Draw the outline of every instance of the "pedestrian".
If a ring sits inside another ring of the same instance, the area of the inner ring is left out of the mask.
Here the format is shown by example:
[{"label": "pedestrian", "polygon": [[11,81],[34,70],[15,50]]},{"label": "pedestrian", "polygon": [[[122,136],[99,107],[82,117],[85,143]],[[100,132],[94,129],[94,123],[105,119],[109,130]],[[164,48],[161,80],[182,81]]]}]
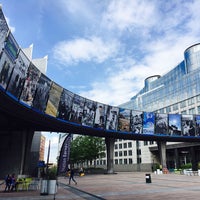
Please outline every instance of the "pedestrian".
[{"label": "pedestrian", "polygon": [[71,182],[72,179],[73,181],[77,186],[77,183],[75,179],[74,178],[74,169],[72,167],[70,171],[69,182],[69,186]]},{"label": "pedestrian", "polygon": [[15,190],[16,192],[17,190],[17,183],[14,172],[11,177],[11,191]]},{"label": "pedestrian", "polygon": [[8,174],[5,178],[5,185],[6,185],[4,190],[5,192],[8,191],[9,192],[10,191],[11,183],[11,176]]}]

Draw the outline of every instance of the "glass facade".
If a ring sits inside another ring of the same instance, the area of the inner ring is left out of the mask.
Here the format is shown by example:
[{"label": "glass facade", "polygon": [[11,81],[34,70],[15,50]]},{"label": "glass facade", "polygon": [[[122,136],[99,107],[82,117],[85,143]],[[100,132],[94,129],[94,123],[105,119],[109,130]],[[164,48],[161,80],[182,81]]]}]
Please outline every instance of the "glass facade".
[{"label": "glass facade", "polygon": [[[200,44],[196,44],[188,48],[184,53],[184,60],[175,67],[170,71],[162,76],[157,75],[149,77],[150,78],[145,79],[145,84],[144,88],[129,101],[121,105],[126,108],[144,111],[148,112],[169,113],[171,112],[176,113],[181,113],[185,107],[195,105],[195,103],[199,101],[200,87]],[[192,110],[193,114],[196,114],[194,109]]]}]

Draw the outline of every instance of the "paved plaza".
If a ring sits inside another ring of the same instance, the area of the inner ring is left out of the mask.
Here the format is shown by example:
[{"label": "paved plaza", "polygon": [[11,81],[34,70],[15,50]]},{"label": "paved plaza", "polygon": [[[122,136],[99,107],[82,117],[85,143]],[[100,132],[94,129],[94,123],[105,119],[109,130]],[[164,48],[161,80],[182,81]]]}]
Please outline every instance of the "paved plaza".
[{"label": "paved plaza", "polygon": [[[34,191],[25,191],[11,192],[7,193],[3,192],[3,186],[1,186],[0,199],[11,200],[9,199],[22,200],[48,200],[52,199],[63,200],[82,200],[86,199],[91,200],[99,200],[97,199],[106,200],[124,200],[122,199],[131,200],[172,200],[199,200],[200,196],[200,176],[191,176],[175,174],[162,174],[158,175],[153,173],[135,172],[119,172],[116,174],[112,174],[108,175],[104,174],[98,175],[88,175],[81,177],[75,177],[78,183],[76,186],[73,181],[69,187],[68,182],[68,178],[59,178],[59,184],[58,191],[56,195],[41,195],[40,190]],[[147,183],[149,180],[148,175],[146,178],[146,174],[151,174],[151,183]]]}]

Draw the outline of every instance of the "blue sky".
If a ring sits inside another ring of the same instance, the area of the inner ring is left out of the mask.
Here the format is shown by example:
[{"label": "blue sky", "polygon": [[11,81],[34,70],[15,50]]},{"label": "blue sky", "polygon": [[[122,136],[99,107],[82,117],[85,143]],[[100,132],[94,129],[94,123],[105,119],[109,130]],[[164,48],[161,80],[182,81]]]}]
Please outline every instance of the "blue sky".
[{"label": "blue sky", "polygon": [[20,46],[24,49],[33,43],[33,58],[39,58],[48,55],[48,62],[47,75],[50,79],[71,91],[85,97],[99,102],[117,106],[127,101],[139,91],[144,86],[144,79],[149,76],[157,74],[162,75],[171,69],[183,60],[183,54],[185,49],[194,44],[199,42],[200,38],[200,11],[200,0],[170,0],[166,1],[156,0],[49,0],[1,0],[3,11],[8,21],[14,36]]}]

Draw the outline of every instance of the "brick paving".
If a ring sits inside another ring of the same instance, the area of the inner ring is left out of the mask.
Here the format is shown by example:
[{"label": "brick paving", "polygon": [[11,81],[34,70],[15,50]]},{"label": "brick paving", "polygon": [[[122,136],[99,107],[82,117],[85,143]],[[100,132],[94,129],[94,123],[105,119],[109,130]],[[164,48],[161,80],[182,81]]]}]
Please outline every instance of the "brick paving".
[{"label": "brick paving", "polygon": [[72,181],[71,186],[67,185],[69,179],[63,178],[59,178],[59,184],[58,191],[56,195],[41,195],[40,190],[32,191],[27,191],[11,192],[7,193],[3,192],[3,188],[1,185],[0,199],[5,200],[15,199],[16,200],[48,200],[52,199],[63,200],[81,200],[86,199],[91,200],[95,200],[99,199],[104,200],[139,200],[180,200],[195,200],[200,199],[200,176],[192,176],[173,174],[162,174],[158,175],[153,173],[147,173],[151,175],[151,183],[146,183],[146,173],[142,172],[118,172],[117,174],[113,174],[105,175],[107,174],[95,175],[88,175],[81,177],[75,177],[78,183],[76,186]]}]

